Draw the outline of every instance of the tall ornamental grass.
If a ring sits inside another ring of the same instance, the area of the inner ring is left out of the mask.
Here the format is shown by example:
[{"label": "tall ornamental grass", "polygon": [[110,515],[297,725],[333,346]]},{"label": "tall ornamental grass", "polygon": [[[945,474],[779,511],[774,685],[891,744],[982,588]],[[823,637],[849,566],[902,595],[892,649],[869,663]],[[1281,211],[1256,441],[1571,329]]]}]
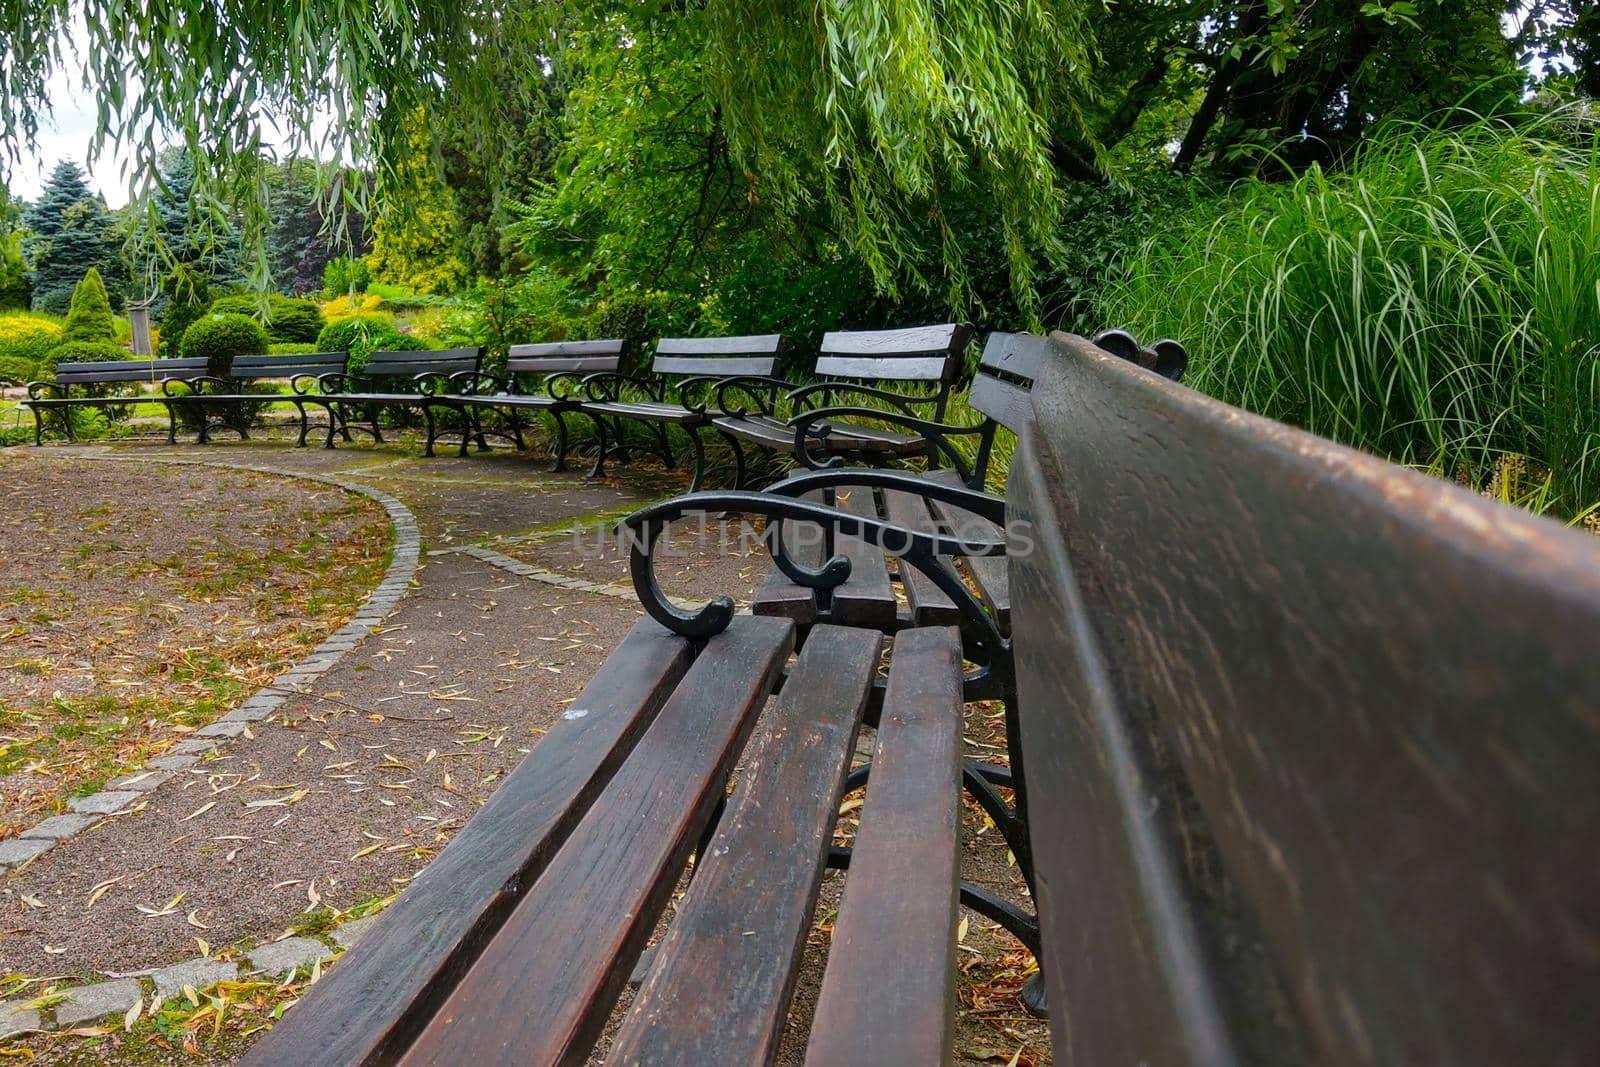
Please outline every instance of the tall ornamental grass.
[{"label": "tall ornamental grass", "polygon": [[[1237,405],[1409,464],[1463,479],[1540,509],[1578,516],[1600,499],[1600,149],[1595,123],[1566,111],[1542,120],[1477,119],[1441,130],[1395,125],[1372,139],[1347,171],[1331,175],[1315,168],[1291,184],[1244,183],[1222,200],[1174,223],[1134,253],[1100,298],[1103,321],[1129,325],[1141,336],[1175,336],[1190,348],[1189,385]],[[1507,467],[1530,472],[1515,493],[1502,487]]]}]

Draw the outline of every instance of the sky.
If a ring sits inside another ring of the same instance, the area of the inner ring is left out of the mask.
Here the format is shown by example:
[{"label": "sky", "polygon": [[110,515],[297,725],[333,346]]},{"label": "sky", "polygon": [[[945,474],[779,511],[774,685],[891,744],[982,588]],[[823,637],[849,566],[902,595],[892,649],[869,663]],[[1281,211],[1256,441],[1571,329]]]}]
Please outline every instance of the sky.
[{"label": "sky", "polygon": [[122,176],[122,157],[110,146],[91,168],[86,157],[96,132],[96,113],[93,99],[77,82],[77,74],[58,73],[48,83],[48,98],[53,106],[53,120],[41,120],[36,152],[30,152],[24,147],[21,160],[11,164],[6,186],[13,196],[29,200],[37,198],[50,171],[63,159],[76,162],[88,171],[90,187],[103,195],[110,206],[119,207],[128,202],[128,187]]}]

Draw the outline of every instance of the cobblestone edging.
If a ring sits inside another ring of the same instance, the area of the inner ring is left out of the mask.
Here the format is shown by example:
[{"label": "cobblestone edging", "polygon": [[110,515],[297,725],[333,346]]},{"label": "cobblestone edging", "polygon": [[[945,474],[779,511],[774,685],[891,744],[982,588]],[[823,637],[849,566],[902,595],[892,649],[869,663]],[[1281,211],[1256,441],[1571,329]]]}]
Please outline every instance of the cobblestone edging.
[{"label": "cobblestone edging", "polygon": [[441,556],[449,554],[466,555],[524,578],[565,589],[633,600],[637,597],[631,585],[596,583],[536,567],[494,550],[479,546],[462,546],[430,551],[429,556]]},{"label": "cobblestone edging", "polygon": [[71,802],[70,813],[49,817],[0,844],[0,876],[23,865],[128,806],[229,739],[246,735],[250,724],[266,719],[291,697],[307,688],[370,634],[375,627],[394,610],[415,576],[421,547],[420,534],[414,515],[400,500],[372,487],[340,477],[258,466],[176,458],[130,457],[75,453],[72,458],[117,462],[153,462],[210,467],[304,479],[329,485],[367,497],[383,507],[394,531],[393,553],[383,579],[358,608],[352,619],[327,637],[306,656],[217,721],[205,726],[138,770],[113,780],[101,791]]},{"label": "cobblestone edging", "polygon": [[[0,845],[0,876],[23,865],[123,809],[227,741],[245,735],[250,724],[265,719],[295,693],[302,692],[371,633],[399,604],[415,575],[422,546],[415,517],[400,499],[347,478],[261,466],[176,458],[135,457],[74,453],[71,458],[119,462],[154,462],[211,467],[310,480],[362,495],[382,506],[395,533],[392,555],[384,576],[345,625],[328,636],[307,655],[222,718],[202,728],[138,770],[109,782],[104,790],[73,802],[70,813],[50,817]],[[257,946],[238,961],[198,957],[163,967],[111,976],[111,980],[74,987],[52,1005],[35,1008],[27,998],[0,1002],[0,1040],[17,1033],[83,1025],[113,1015],[122,1016],[149,992],[154,1006],[181,993],[186,985],[198,990],[243,975],[282,975],[337,954],[326,941],[308,937],[290,937]],[[334,945],[347,949],[370,923],[370,917],[341,924],[330,934]]]}]

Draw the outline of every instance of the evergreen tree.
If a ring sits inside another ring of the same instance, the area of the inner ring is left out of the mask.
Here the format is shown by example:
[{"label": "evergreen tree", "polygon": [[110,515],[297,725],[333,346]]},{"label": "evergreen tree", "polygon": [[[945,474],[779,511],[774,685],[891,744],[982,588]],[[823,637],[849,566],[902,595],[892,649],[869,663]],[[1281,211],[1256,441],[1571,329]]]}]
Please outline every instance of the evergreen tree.
[{"label": "evergreen tree", "polygon": [[20,224],[21,204],[11,197],[8,190],[0,189],[0,310],[29,307],[29,288],[26,275],[27,265],[23,253],[23,241],[25,233]]},{"label": "evergreen tree", "polygon": [[[317,163],[303,159],[291,159],[268,170],[269,215],[271,220],[267,237],[267,256],[275,288],[296,295],[312,292],[322,287],[324,266],[331,260],[347,254],[358,258],[370,249],[363,217],[354,211],[349,215],[347,232],[342,239],[329,224],[326,212],[328,188],[319,193]],[[347,172],[330,180],[363,180]]]},{"label": "evergreen tree", "polygon": [[382,207],[372,224],[372,249],[368,260],[374,280],[426,293],[451,291],[468,281],[468,270],[457,254],[452,197],[442,180],[429,149],[429,135],[420,112],[409,129],[411,152],[391,175],[380,178],[377,197]]},{"label": "evergreen tree", "polygon": [[76,284],[93,268],[108,282],[107,290],[120,302],[123,273],[119,254],[123,239],[103,200],[89,188],[84,171],[71,161],[63,161],[55,167],[38,201],[25,212],[23,220],[29,233],[24,242],[24,253],[31,263],[30,278],[33,307],[58,313],[66,311]]},{"label": "evergreen tree", "polygon": [[116,338],[115,325],[106,289],[98,269],[91,267],[72,292],[69,312],[61,338],[63,343],[78,341],[95,341],[114,342]]},{"label": "evergreen tree", "polygon": [[172,290],[169,279],[180,275],[189,280],[197,276],[210,285],[234,285],[241,277],[241,255],[238,231],[223,209],[196,196],[194,159],[185,149],[166,152],[161,161],[160,182],[133,232],[148,252],[153,253],[162,292]]}]

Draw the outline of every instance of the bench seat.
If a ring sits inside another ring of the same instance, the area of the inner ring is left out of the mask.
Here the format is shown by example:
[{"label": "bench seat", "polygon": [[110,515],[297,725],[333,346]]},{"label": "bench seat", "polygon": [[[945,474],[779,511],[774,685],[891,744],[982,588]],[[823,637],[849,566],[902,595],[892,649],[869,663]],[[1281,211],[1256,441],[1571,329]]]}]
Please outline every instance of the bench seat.
[{"label": "bench seat", "polygon": [[[819,625],[788,668],[796,633],[788,620],[737,615],[723,632],[706,639],[678,638],[650,619],[637,624],[539,744],[357,945],[245,1056],[243,1064],[581,1064],[589,1055],[694,851],[688,888],[613,1041],[607,1062],[665,1064],[770,1063],[785,1026],[821,880],[830,862],[834,823],[886,638],[874,630]],[[929,627],[896,637],[877,739],[877,752],[824,979],[808,1064],[948,1061],[954,1001],[961,703],[960,640],[953,630]],[[725,790],[750,737],[758,739],[731,799]]]},{"label": "bench seat", "polygon": [[[82,406],[99,407],[148,402],[164,405],[168,418],[168,444],[176,444],[176,419],[172,403],[166,393],[129,396],[112,396],[72,395],[73,388],[148,384],[163,387],[168,380],[185,378],[205,373],[208,361],[204,358],[170,359],[149,358],[124,360],[63,363],[56,367],[54,380],[30,382],[27,387],[28,397],[18,403],[30,410],[35,420],[35,445],[42,445],[45,412]],[[75,439],[70,417],[65,420],[65,432],[69,439]]]},{"label": "bench seat", "polygon": [[[924,437],[869,426],[833,424],[826,436],[817,440],[811,447],[818,452],[874,453],[903,458],[926,454],[930,445]],[[711,421],[719,431],[772,450],[794,451],[795,429],[787,420],[763,415],[718,416]]]}]

